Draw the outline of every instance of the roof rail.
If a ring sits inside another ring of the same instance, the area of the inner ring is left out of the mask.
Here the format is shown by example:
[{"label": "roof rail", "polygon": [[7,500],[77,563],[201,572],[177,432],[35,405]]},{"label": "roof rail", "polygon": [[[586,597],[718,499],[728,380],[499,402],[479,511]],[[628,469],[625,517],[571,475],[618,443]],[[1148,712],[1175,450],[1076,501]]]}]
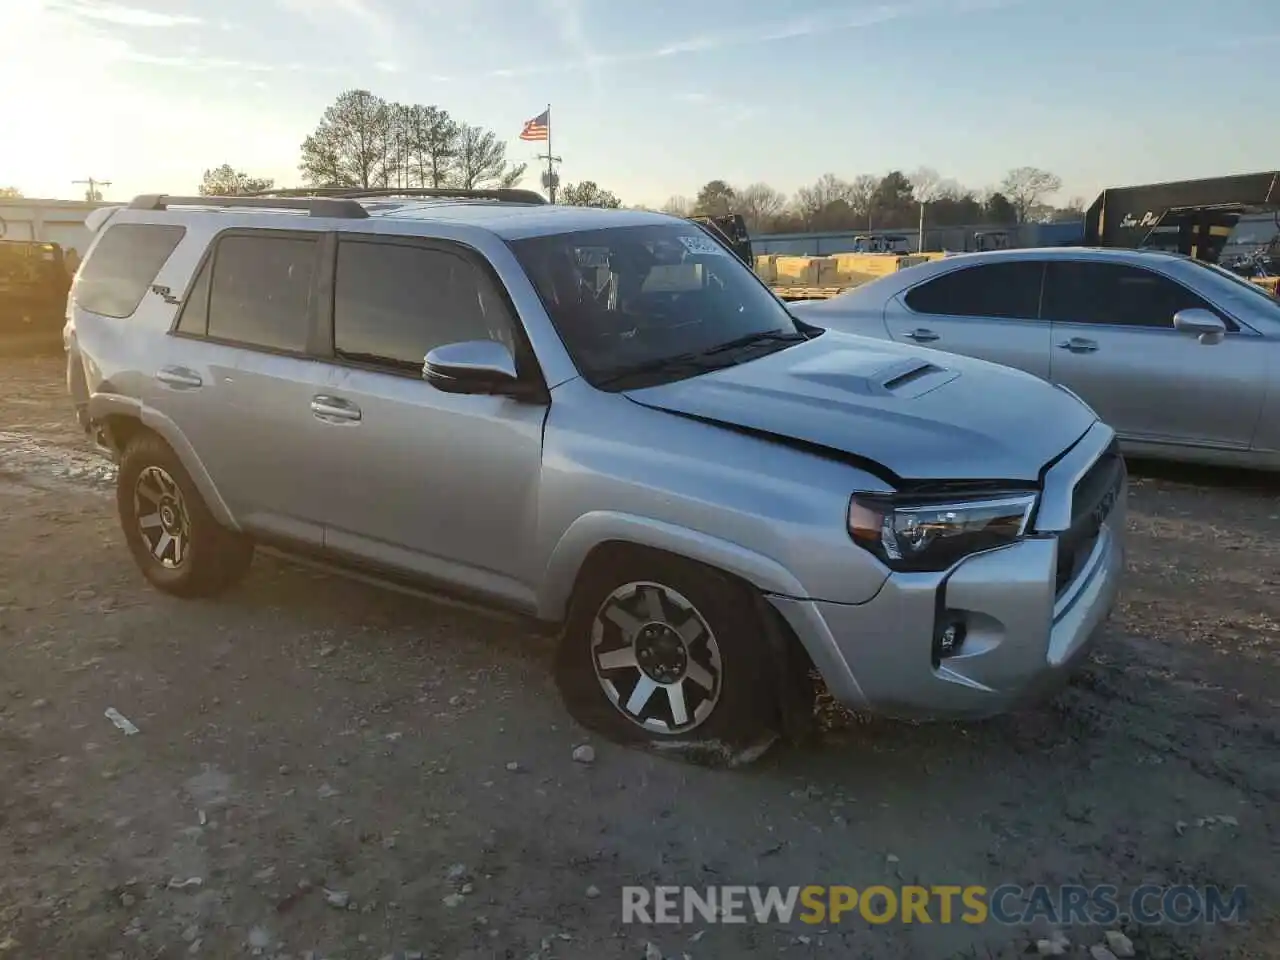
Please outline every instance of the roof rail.
[{"label": "roof rail", "polygon": [[129,205],[129,209],[159,211],[175,206],[199,206],[233,208],[303,210],[310,216],[344,219],[363,219],[369,216],[368,211],[354,200],[335,197],[301,197],[294,199],[276,199],[266,196],[174,196],[162,195],[138,195]]},{"label": "roof rail", "polygon": [[546,205],[546,199],[535,191],[518,188],[399,188],[316,187],[312,188],[289,188],[269,190],[251,194],[255,197],[317,197],[351,199],[400,198],[481,199],[502,202],[536,205]]}]

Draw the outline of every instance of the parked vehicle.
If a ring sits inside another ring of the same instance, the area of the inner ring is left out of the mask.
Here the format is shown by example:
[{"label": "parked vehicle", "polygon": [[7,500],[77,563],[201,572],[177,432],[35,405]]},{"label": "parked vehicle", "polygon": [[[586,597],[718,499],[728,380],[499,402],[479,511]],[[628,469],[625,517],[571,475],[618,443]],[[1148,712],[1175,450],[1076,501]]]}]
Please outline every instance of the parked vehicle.
[{"label": "parked vehicle", "polygon": [[561,636],[556,676],[570,710],[582,723],[618,739],[755,747],[812,719],[812,669],[844,704],[897,716],[981,716],[1003,711],[1062,682],[1113,605],[1122,568],[1126,477],[1110,428],[1072,394],[1001,366],[841,334],[798,322],[736,256],[687,221],[648,212],[543,206],[522,191],[416,191],[407,197],[141,198],[109,216],[77,278],[65,331],[69,388],[81,421],[120,462],[116,502],[128,548],[154,586],[179,596],[217,595],[244,575],[257,544],[371,580],[520,614]]},{"label": "parked vehicle", "polygon": [[754,266],[754,255],[750,235],[744,217],[740,214],[730,214],[721,216],[694,216],[687,219],[696,223],[716,239],[727,246],[748,266]]},{"label": "parked vehicle", "polygon": [[44,335],[56,346],[60,326],[66,311],[66,300],[70,279],[62,250],[57,243],[30,241],[0,240],[0,340],[12,336],[30,337]]},{"label": "parked vehicle", "polygon": [[960,255],[885,277],[825,303],[796,305],[795,313],[807,322],[906,344],[921,344],[1018,368],[1076,392],[1116,430],[1126,451],[1148,457],[1280,469],[1280,304],[1262,289],[1220,267],[1177,254],[1154,251],[1055,248],[1014,250]]}]

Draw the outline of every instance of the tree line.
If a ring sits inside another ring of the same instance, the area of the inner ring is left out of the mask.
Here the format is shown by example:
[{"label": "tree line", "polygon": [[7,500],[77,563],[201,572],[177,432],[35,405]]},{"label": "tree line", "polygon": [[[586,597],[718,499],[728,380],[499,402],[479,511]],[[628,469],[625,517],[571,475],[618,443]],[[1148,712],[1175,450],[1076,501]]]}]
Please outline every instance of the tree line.
[{"label": "tree line", "polygon": [[[314,131],[301,142],[299,169],[304,184],[317,187],[386,188],[461,188],[512,187],[518,185],[527,171],[527,164],[508,162],[505,141],[491,130],[462,121],[437,105],[405,104],[387,101],[367,90],[355,89],[341,93],[325,111]],[[275,181],[251,176],[227,164],[205,171],[200,188],[201,195],[239,195],[273,189]]]},{"label": "tree line", "polygon": [[1005,225],[1081,218],[1085,204],[1083,198],[1073,198],[1061,207],[1047,201],[1062,188],[1059,176],[1031,166],[1010,170],[997,187],[981,190],[966,187],[926,167],[909,174],[896,169],[882,176],[861,175],[847,181],[829,172],[790,197],[762,182],[736,188],[723,180],[712,180],[702,187],[694,199],[671,197],[661,211],[682,216],[741,213],[754,234],[917,228],[923,203],[927,227],[942,227],[978,224]]},{"label": "tree line", "polygon": [[[941,227],[974,224],[1010,225],[1027,222],[1079,218],[1085,208],[1083,198],[1073,198],[1061,207],[1048,202],[1061,188],[1060,177],[1036,167],[1021,167],[1010,170],[997,187],[981,190],[966,187],[926,167],[909,174],[895,169],[881,176],[866,174],[847,179],[828,173],[789,196],[762,182],[737,187],[719,179],[704,184],[693,199],[673,195],[660,209],[679,216],[743,214],[751,233],[774,233],[915,228],[924,205],[926,226]],[[456,118],[439,105],[405,104],[387,101],[365,89],[341,92],[301,144],[299,170],[304,184],[317,187],[386,188],[477,188],[518,186],[528,171],[527,163],[508,161],[505,141],[492,131]],[[271,190],[275,184],[225,164],[205,171],[199,192],[204,195],[235,195]],[[623,205],[619,197],[596,182],[587,180],[561,187],[556,200],[563,204],[615,208]]]}]

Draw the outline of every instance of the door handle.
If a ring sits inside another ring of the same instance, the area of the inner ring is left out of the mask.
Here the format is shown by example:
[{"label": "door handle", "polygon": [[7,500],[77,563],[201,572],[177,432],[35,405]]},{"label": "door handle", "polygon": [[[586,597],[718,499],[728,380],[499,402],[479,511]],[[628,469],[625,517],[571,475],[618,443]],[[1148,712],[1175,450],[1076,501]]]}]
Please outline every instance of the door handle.
[{"label": "door handle", "polygon": [[155,379],[161,383],[176,389],[193,389],[200,388],[203,384],[202,378],[194,371],[184,367],[175,366],[161,368],[155,375]]},{"label": "door handle", "polygon": [[1099,345],[1094,341],[1084,338],[1075,337],[1057,344],[1057,348],[1069,350],[1074,353],[1087,353],[1096,351]]},{"label": "door handle", "polygon": [[318,419],[328,422],[360,422],[362,414],[358,406],[344,399],[327,395],[317,395],[311,400],[310,409]]},{"label": "door handle", "polygon": [[932,342],[940,339],[939,335],[928,329],[924,328],[918,328],[905,334],[906,338],[910,339],[918,343]]}]

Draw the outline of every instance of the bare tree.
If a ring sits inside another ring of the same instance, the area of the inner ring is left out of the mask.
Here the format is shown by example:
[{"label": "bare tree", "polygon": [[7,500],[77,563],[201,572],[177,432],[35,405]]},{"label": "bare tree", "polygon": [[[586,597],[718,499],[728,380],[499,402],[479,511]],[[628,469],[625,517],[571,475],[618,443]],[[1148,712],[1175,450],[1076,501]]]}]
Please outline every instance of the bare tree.
[{"label": "bare tree", "polygon": [[215,168],[205,170],[198,191],[200,196],[238,196],[266,191],[274,187],[274,179],[254,177],[227,164],[223,164]]},{"label": "bare tree", "polygon": [[1047,171],[1033,167],[1019,167],[1010,171],[1000,185],[1000,192],[1008,199],[1016,214],[1018,223],[1026,222],[1033,209],[1042,204],[1045,199],[1061,189],[1062,183],[1059,177]]},{"label": "bare tree", "polygon": [[305,182],[316,185],[373,188],[390,186],[396,167],[393,115],[391,108],[385,101],[366,90],[351,90],[343,93],[326,110],[318,127],[303,143],[300,167]]},{"label": "bare tree", "polygon": [[508,168],[506,157],[506,144],[493,132],[480,127],[460,123],[454,168],[450,177],[450,185],[465,189],[473,189],[496,185],[506,187],[515,186],[527,171],[527,164],[522,163]]},{"label": "bare tree", "polygon": [[674,216],[683,217],[687,217],[691,215],[693,208],[693,203],[688,197],[672,195],[662,206],[660,212]]},{"label": "bare tree", "polygon": [[814,184],[799,188],[796,193],[795,206],[797,211],[806,223],[812,224],[834,206],[839,204],[850,205],[851,191],[849,184],[830,172],[821,176]]},{"label": "bare tree", "polygon": [[940,197],[945,182],[937,170],[929,167],[920,167],[908,177],[912,187],[913,195],[917,202],[928,204]]},{"label": "bare tree", "polygon": [[880,182],[880,178],[870,174],[862,174],[854,178],[848,185],[848,201],[859,222],[866,221],[869,229],[871,225],[872,211],[872,201]]},{"label": "bare tree", "polygon": [[763,182],[756,182],[737,192],[738,201],[736,206],[746,221],[750,232],[757,232],[767,227],[786,209],[786,196]]},{"label": "bare tree", "polygon": [[459,126],[445,110],[433,105],[414,105],[407,108],[405,119],[409,166],[409,185],[436,188],[443,187],[449,180],[458,152]]},{"label": "bare tree", "polygon": [[561,189],[558,196],[559,204],[589,207],[609,208],[613,209],[621,207],[621,202],[618,197],[611,192],[603,189],[593,181],[583,181],[577,184],[570,184]]}]

